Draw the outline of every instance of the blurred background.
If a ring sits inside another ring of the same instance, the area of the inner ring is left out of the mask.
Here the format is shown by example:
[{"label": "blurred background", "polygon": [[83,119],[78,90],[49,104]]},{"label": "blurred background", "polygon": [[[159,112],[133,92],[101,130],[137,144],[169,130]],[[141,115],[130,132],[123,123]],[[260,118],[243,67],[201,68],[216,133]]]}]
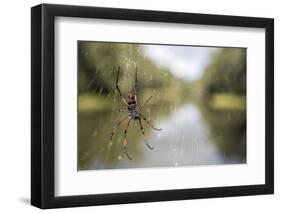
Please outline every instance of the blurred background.
[{"label": "blurred background", "polygon": [[[79,92],[78,141],[78,170],[128,168],[161,167],[246,163],[246,48],[223,48],[191,46],[151,45],[82,41],[78,41]],[[126,109],[117,92],[115,86],[118,65],[121,67],[119,79],[119,85],[123,95],[126,98],[133,85],[135,67],[138,66],[138,103],[142,103],[153,94],[153,99],[143,108],[142,114],[154,123],[156,127],[164,129],[159,132],[152,129],[143,121],[143,125],[149,142],[155,149],[150,151],[145,144],[138,122],[132,121],[128,130],[128,151],[133,159],[129,161],[124,155],[122,146],[124,129],[127,122],[122,123],[110,142],[110,134],[112,129],[125,114],[117,111],[121,109]]]}]

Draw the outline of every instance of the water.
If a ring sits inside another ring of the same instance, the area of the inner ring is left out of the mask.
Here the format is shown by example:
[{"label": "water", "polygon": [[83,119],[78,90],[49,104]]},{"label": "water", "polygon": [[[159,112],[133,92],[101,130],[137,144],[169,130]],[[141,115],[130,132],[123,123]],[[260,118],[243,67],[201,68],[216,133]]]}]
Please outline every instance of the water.
[{"label": "water", "polygon": [[135,168],[160,167],[189,166],[246,163],[246,129],[245,112],[229,111],[216,111],[205,108],[195,103],[188,102],[180,106],[162,105],[159,111],[159,106],[155,106],[144,112],[145,117],[156,118],[155,126],[164,130],[156,132],[143,122],[149,144],[155,148],[151,150],[146,146],[137,121],[132,121],[128,131],[128,151],[133,159],[129,161],[123,153],[122,147],[124,126],[120,126],[114,137],[113,141],[108,140],[112,128],[120,116],[120,113],[105,112],[95,113],[80,113],[79,120],[79,143],[78,164],[79,170],[100,169]]}]

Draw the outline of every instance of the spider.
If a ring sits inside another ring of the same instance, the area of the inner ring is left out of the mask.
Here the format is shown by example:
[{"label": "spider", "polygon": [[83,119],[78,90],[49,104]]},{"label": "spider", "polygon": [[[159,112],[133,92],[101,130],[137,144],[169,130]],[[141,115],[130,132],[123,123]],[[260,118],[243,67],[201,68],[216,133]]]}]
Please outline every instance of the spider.
[{"label": "spider", "polygon": [[151,95],[142,105],[138,105],[137,100],[137,68],[136,66],[135,73],[134,91],[131,90],[128,95],[128,101],[125,100],[118,85],[119,76],[120,70],[120,65],[117,70],[117,74],[116,83],[115,85],[119,95],[124,104],[128,107],[124,110],[119,110],[119,112],[124,112],[128,114],[120,120],[112,130],[110,137],[111,142],[114,134],[115,134],[116,130],[124,121],[128,119],[128,121],[124,130],[124,134],[123,149],[125,154],[129,160],[132,160],[132,158],[127,151],[127,131],[130,124],[131,120],[138,121],[139,123],[141,132],[144,137],[145,143],[150,150],[154,150],[152,146],[148,144],[147,140],[142,123],[142,119],[152,128],[157,131],[161,131],[162,129],[155,128],[151,122],[144,117],[140,111],[151,99],[152,97]]}]

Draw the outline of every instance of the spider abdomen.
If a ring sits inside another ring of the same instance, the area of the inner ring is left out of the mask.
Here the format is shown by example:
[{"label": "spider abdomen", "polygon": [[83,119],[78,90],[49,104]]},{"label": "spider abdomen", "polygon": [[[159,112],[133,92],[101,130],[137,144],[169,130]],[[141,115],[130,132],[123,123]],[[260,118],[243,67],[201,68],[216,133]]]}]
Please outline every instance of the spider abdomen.
[{"label": "spider abdomen", "polygon": [[136,101],[134,100],[129,100],[128,103],[128,110],[134,110],[136,107]]}]

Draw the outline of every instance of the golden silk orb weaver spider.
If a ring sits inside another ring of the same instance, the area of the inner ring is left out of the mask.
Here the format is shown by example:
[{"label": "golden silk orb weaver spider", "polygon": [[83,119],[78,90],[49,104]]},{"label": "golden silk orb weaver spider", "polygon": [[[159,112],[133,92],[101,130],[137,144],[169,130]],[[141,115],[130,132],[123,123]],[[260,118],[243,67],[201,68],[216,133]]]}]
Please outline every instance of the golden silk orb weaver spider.
[{"label": "golden silk orb weaver spider", "polygon": [[125,121],[128,120],[126,126],[124,130],[124,137],[123,146],[124,152],[128,159],[132,161],[132,158],[127,151],[127,131],[129,127],[131,121],[138,121],[142,134],[144,137],[145,143],[150,150],[154,148],[150,145],[149,145],[146,137],[142,123],[143,119],[149,126],[155,130],[160,131],[163,129],[156,128],[147,118],[143,116],[140,110],[144,108],[147,103],[151,100],[152,96],[149,97],[143,104],[139,105],[138,106],[137,97],[137,66],[135,70],[135,75],[133,91],[132,90],[129,92],[127,102],[126,100],[123,96],[119,87],[118,83],[120,70],[120,65],[117,70],[117,76],[115,85],[118,93],[122,101],[127,107],[127,109],[121,110],[118,111],[121,112],[126,113],[126,114],[116,125],[112,130],[110,137],[111,142],[112,140],[117,128]]}]

